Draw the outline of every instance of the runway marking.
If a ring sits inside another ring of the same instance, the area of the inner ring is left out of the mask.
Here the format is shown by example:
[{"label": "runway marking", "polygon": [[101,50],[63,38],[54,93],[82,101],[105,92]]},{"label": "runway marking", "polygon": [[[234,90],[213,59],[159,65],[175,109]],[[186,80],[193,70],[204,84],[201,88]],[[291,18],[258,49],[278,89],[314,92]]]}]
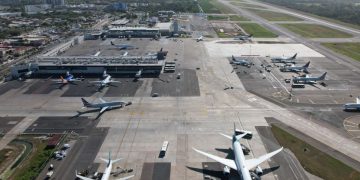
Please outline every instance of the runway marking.
[{"label": "runway marking", "polygon": [[307,99],[313,104],[317,104],[315,103],[310,99]]},{"label": "runway marking", "polygon": [[352,124],[358,126],[360,124],[356,123],[355,123],[351,121],[346,120],[345,122],[344,120],[344,124],[347,123]]},{"label": "runway marking", "polygon": [[360,131],[360,130],[346,130],[349,131],[353,132],[356,131]]}]

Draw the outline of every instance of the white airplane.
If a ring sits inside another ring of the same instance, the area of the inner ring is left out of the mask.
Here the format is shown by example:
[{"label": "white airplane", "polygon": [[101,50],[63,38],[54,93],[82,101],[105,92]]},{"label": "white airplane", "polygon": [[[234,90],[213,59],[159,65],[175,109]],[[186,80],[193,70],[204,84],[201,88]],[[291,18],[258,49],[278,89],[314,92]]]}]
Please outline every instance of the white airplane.
[{"label": "white airplane", "polygon": [[296,52],[293,56],[289,57],[284,56],[280,57],[275,57],[271,58],[271,61],[274,63],[295,63],[295,59],[296,59],[297,54]]},{"label": "white airplane", "polygon": [[232,56],[232,59],[231,64],[233,64],[245,66],[251,66],[252,63],[245,59],[235,58],[237,57]]},{"label": "white airplane", "polygon": [[203,41],[203,36],[201,36],[197,38],[196,39],[197,42]]},{"label": "white airplane", "polygon": [[320,81],[324,80],[327,73],[328,72],[323,73],[321,76],[317,77],[311,77],[307,75],[304,77],[293,77],[293,82],[298,83],[311,84],[315,84],[318,82],[316,81]]},{"label": "white airplane", "polygon": [[52,80],[58,84],[65,84],[72,83],[78,81],[82,81],[85,79],[83,78],[74,78],[74,76],[68,72],[67,70],[66,75],[64,79],[61,75],[59,80]]},{"label": "white airplane", "polygon": [[96,119],[102,115],[105,111],[110,110],[117,108],[121,108],[125,106],[131,105],[133,103],[131,102],[118,101],[108,102],[106,101],[101,98],[98,99],[102,102],[100,103],[90,103],[83,98],[81,98],[83,104],[83,108],[88,108],[99,109],[100,111],[98,117]]},{"label": "white airplane", "polygon": [[106,86],[108,86],[112,83],[120,83],[120,81],[116,81],[112,80],[112,78],[109,74],[108,75],[106,71],[104,71],[103,76],[104,79],[100,81],[90,81],[90,83],[94,83],[97,84],[97,85],[99,88],[100,89]]},{"label": "white airplane", "polygon": [[234,40],[240,40],[244,41],[249,40],[250,41],[253,35],[251,34],[249,35],[242,35],[236,36],[235,35]]},{"label": "white airplane", "polygon": [[280,71],[285,72],[299,72],[304,71],[302,72],[308,73],[308,69],[310,62],[309,60],[309,62],[302,66],[296,66],[293,64],[290,66],[285,66],[280,69]]},{"label": "white airplane", "polygon": [[356,99],[356,103],[347,103],[344,105],[344,109],[345,111],[350,110],[355,110],[360,111],[360,97],[357,97]]},{"label": "white airplane", "polygon": [[141,69],[135,74],[135,78],[141,78],[142,73],[143,69]]},{"label": "white airplane", "polygon": [[[235,159],[234,160],[222,158],[214,155],[209,154],[205,152],[193,148],[195,151],[201,154],[222,164],[225,165],[224,170],[224,172],[229,173],[230,173],[230,168],[235,170],[239,173],[240,177],[241,180],[248,180],[259,179],[259,176],[263,173],[262,170],[259,165],[272,157],[282,151],[282,146],[281,148],[277,150],[259,157],[260,158],[249,159],[245,159],[245,157],[240,143],[240,139],[246,136],[247,132],[244,133],[240,135],[236,135],[236,130],[234,126],[234,133],[232,137],[224,134],[220,134],[232,140],[232,143],[234,155]],[[256,168],[255,173],[250,173],[250,170],[254,168]]]},{"label": "white airplane", "polygon": [[[109,158],[107,159],[101,158],[99,158],[103,161],[107,163],[107,165],[105,171],[102,176],[101,180],[109,180],[110,178],[112,167],[113,164],[121,160],[122,159],[118,159],[112,160],[111,158],[111,154],[109,151]],[[76,177],[83,180],[96,180],[94,179],[93,179],[79,175],[76,170],[75,174],[76,172]],[[116,180],[126,180],[131,178],[135,176],[134,175],[130,175],[132,176],[129,176],[118,179]]]}]

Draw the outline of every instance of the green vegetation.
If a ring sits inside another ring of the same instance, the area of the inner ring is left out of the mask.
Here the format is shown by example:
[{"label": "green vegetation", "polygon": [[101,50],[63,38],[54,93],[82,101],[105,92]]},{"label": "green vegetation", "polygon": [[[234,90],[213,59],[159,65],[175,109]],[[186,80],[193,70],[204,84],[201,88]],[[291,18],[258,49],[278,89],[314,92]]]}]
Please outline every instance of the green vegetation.
[{"label": "green vegetation", "polygon": [[227,21],[227,20],[234,21],[248,21],[250,20],[242,16],[234,15],[226,16],[228,15],[209,15],[208,18],[208,20],[212,20]]},{"label": "green vegetation", "polygon": [[329,180],[360,180],[360,173],[338,160],[319,150],[280,128],[274,124],[272,124],[272,131],[275,137],[281,146],[289,149],[293,152],[304,168],[304,169],[312,174],[324,179]]},{"label": "green vegetation", "polygon": [[251,34],[253,34],[254,37],[271,38],[277,37],[278,35],[272,32],[260,25],[256,23],[239,23],[241,24],[237,24],[242,27],[246,33]]},{"label": "green vegetation", "polygon": [[205,13],[221,13],[225,14],[230,13],[234,13],[229,7],[221,3],[216,0],[198,0],[198,2],[201,7]]},{"label": "green vegetation", "polygon": [[329,28],[321,25],[311,24],[282,24],[280,25],[288,29],[293,32],[298,34],[304,37],[311,38],[349,38],[353,36],[344,32]]},{"label": "green vegetation", "polygon": [[216,32],[219,38],[230,38],[231,36],[223,32],[221,32],[217,30]]},{"label": "green vegetation", "polygon": [[229,18],[230,16],[230,21],[251,21],[249,19],[242,16],[234,15],[230,15]]},{"label": "green vegetation", "polygon": [[302,19],[286,14],[282,13],[275,12],[273,11],[263,10],[259,10],[251,9],[251,11],[255,13],[261,17],[269,21],[302,21]]},{"label": "green vegetation", "polygon": [[294,9],[301,11],[306,12],[325,17],[340,20],[340,21],[355,24],[360,25],[360,6],[358,5],[359,1],[355,0],[313,0],[309,1],[299,0],[262,0],[262,1]]},{"label": "green vegetation", "polygon": [[39,174],[43,168],[44,163],[50,158],[55,150],[56,149],[46,149],[46,147],[47,143],[40,140],[36,140],[32,139],[33,140],[29,140],[33,145],[33,149],[30,155],[27,159],[26,162],[21,162],[22,165],[16,169],[14,173],[9,179],[27,180],[31,179],[35,179]]},{"label": "green vegetation", "polygon": [[206,18],[208,18],[208,20],[227,20],[228,18],[228,16],[222,16],[210,15]]},{"label": "green vegetation", "polygon": [[338,53],[342,54],[351,58],[355,60],[360,61],[360,43],[323,43],[321,44],[328,48]]}]

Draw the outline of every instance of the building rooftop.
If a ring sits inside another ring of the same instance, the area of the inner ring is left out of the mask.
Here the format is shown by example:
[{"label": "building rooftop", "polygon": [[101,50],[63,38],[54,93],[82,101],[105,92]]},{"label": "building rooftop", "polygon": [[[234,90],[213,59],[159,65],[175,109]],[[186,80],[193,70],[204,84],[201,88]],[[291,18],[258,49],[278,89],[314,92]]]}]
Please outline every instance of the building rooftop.
[{"label": "building rooftop", "polygon": [[155,28],[141,27],[112,27],[114,28],[110,28],[109,31],[117,31],[115,30],[120,31],[125,31],[129,30],[127,31],[136,30],[145,30],[143,31],[152,30],[157,30],[158,32],[159,28]]}]

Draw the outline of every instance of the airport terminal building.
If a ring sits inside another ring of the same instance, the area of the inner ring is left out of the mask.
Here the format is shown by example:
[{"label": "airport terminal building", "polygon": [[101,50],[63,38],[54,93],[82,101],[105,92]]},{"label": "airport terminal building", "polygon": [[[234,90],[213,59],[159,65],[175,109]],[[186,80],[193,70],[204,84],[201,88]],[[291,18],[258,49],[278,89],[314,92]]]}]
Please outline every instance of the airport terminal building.
[{"label": "airport terminal building", "polygon": [[90,56],[60,56],[52,57],[44,56],[38,57],[34,60],[30,61],[29,64],[20,65],[12,66],[11,73],[13,78],[20,77],[22,73],[32,71],[34,76],[59,75],[64,75],[68,71],[75,74],[86,76],[100,75],[106,70],[110,74],[116,76],[125,76],[130,77],[136,74],[140,70],[142,70],[142,74],[145,76],[157,77],[162,71],[165,60],[158,60],[158,56],[154,55],[152,56],[128,56],[124,57],[118,56],[104,56],[100,57]]}]

